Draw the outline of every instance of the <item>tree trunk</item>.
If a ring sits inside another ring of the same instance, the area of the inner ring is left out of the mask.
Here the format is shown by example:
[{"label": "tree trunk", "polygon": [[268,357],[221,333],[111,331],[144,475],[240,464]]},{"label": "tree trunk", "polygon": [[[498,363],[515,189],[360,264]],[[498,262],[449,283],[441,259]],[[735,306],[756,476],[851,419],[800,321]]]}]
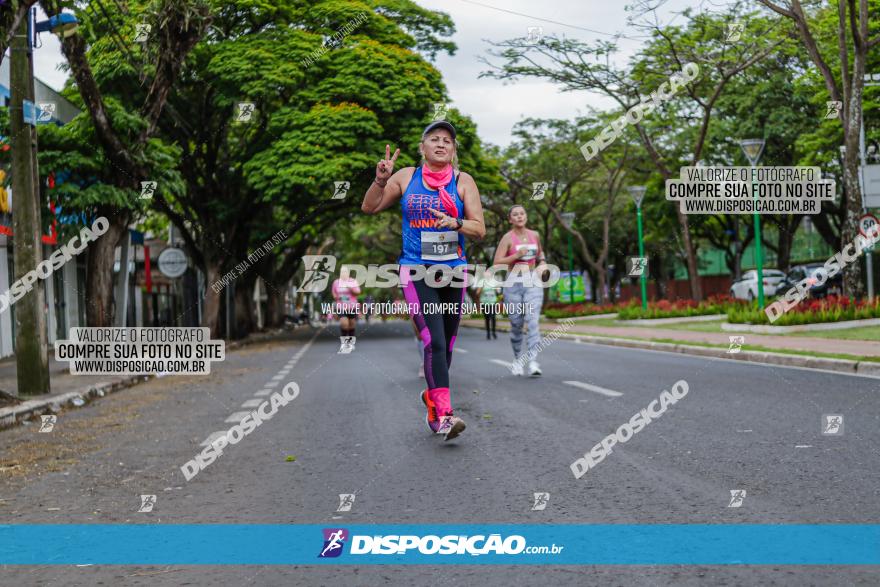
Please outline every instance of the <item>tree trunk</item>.
[{"label": "tree trunk", "polygon": [[789,223],[784,220],[779,226],[777,246],[777,268],[785,272],[789,270],[791,262],[791,255],[793,239],[801,218],[797,216],[797,222],[792,222],[793,226],[789,230]]},{"label": "tree trunk", "polygon": [[277,328],[282,326],[284,313],[283,310],[283,303],[284,291],[275,286],[267,286],[267,298],[265,324],[267,328]]},{"label": "tree trunk", "polygon": [[211,285],[217,282],[222,275],[222,264],[215,261],[206,259],[205,264],[206,283],[204,304],[201,327],[209,327],[212,340],[218,338],[221,333],[221,296],[225,294],[222,288],[215,292]]},{"label": "tree trunk", "polygon": [[121,238],[127,228],[129,217],[125,211],[100,208],[98,215],[106,217],[109,222],[109,227],[106,233],[89,244],[87,256],[86,294],[86,322],[89,327],[108,327],[113,326],[113,315],[114,257],[115,249]]},{"label": "tree trunk", "polygon": [[605,302],[606,298],[605,293],[607,272],[604,267],[594,268],[596,272],[596,296],[597,304],[601,304]]},{"label": "tree trunk", "polygon": [[653,276],[656,286],[655,299],[665,299],[667,295],[667,288],[666,279],[664,274],[665,266],[662,255],[656,255],[655,261],[651,265]]},{"label": "tree trunk", "polygon": [[255,330],[254,307],[253,299],[255,280],[250,280],[246,281],[243,279],[236,283],[234,295],[234,332],[231,338],[240,339],[245,337]]},{"label": "tree trunk", "polygon": [[[850,124],[854,126],[856,132],[847,132],[845,137],[846,147],[844,174],[847,196],[845,218],[841,231],[840,240],[840,246],[841,250],[856,237],[859,232],[859,218],[862,213],[859,180],[858,140],[859,136],[858,128],[861,112],[852,116]],[[862,264],[860,259],[845,266],[843,270],[843,292],[845,296],[860,298],[865,295],[865,289],[862,280]]]},{"label": "tree trunk", "polygon": [[697,254],[692,242],[689,230],[689,225],[687,216],[677,209],[677,214],[681,228],[681,232],[685,249],[688,274],[692,299],[699,301],[703,300],[702,290],[698,270]]}]

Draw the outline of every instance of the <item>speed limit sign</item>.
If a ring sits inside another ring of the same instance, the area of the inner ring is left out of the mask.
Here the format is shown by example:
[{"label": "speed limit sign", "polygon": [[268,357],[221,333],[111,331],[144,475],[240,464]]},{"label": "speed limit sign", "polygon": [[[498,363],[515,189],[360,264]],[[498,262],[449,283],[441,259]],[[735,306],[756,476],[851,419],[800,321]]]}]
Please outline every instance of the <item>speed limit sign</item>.
[{"label": "speed limit sign", "polygon": [[863,236],[868,237],[868,232],[875,230],[876,225],[880,224],[880,222],[874,215],[870,214],[865,214],[859,218],[859,231]]}]

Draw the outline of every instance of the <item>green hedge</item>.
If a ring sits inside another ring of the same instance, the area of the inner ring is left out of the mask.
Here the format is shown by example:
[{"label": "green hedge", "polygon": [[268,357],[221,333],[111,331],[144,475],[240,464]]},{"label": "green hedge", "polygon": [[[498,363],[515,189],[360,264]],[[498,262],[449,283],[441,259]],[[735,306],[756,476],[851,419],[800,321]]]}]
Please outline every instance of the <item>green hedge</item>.
[{"label": "green hedge", "polygon": [[[871,302],[865,301],[853,302],[846,298],[831,296],[825,299],[804,301],[779,317],[772,325],[777,326],[785,326],[835,322],[850,320],[880,318],[880,299]],[[728,314],[728,322],[742,324],[771,325],[764,311],[751,307],[737,309],[729,309]]]}]

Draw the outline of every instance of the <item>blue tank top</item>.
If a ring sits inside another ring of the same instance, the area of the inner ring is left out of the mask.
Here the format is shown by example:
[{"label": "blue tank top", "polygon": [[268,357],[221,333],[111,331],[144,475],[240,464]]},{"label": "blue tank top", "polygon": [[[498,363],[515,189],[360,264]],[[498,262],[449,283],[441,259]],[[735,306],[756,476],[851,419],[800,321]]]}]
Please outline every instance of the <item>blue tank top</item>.
[{"label": "blue tank top", "polygon": [[[445,211],[440,201],[439,191],[426,189],[422,181],[422,167],[418,166],[401,198],[403,248],[397,262],[402,265],[410,265],[423,264],[427,265],[440,264],[451,266],[466,264],[464,244],[464,236],[450,229],[438,228],[434,226],[436,218],[428,208]],[[453,173],[453,178],[446,190],[454,199],[459,212],[458,217],[464,219],[464,203],[457,190],[457,179]],[[422,233],[446,233],[433,235],[423,237]],[[451,243],[451,247],[446,247],[445,242]],[[454,258],[437,258],[453,256]]]}]

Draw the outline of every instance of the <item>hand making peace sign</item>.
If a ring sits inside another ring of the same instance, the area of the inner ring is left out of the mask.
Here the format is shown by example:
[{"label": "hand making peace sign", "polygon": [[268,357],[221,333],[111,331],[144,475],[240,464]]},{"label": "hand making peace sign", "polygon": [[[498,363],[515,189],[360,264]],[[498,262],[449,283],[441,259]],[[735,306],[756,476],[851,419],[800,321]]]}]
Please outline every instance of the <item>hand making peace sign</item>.
[{"label": "hand making peace sign", "polygon": [[386,150],[385,159],[379,161],[376,170],[376,177],[377,183],[384,184],[391,176],[393,172],[394,164],[400,152],[400,148],[397,148],[392,156],[390,152],[390,146],[386,143]]}]

